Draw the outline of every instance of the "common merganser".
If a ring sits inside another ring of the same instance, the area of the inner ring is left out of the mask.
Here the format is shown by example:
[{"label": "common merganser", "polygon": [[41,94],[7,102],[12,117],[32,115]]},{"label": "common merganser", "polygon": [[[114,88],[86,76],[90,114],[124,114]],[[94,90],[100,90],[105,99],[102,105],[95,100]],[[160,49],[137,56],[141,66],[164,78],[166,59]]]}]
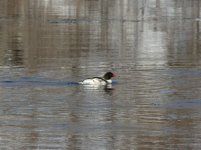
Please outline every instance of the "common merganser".
[{"label": "common merganser", "polygon": [[97,85],[97,86],[101,85],[105,85],[112,84],[112,82],[111,78],[116,76],[111,72],[107,72],[103,77],[98,77],[88,78],[84,80],[81,82],[80,83],[80,84],[89,85]]}]

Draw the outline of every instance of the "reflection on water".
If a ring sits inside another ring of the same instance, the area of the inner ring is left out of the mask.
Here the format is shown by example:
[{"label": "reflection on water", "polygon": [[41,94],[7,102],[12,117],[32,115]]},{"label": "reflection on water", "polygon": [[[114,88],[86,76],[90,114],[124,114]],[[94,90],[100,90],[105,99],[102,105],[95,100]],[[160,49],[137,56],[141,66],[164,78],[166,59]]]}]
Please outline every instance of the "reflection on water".
[{"label": "reflection on water", "polygon": [[[74,1],[68,0],[0,0],[0,6],[0,115],[0,149],[7,149],[118,149],[201,149],[201,124],[200,120],[201,114],[200,108],[201,104],[200,37],[200,8],[201,4],[199,0],[170,1],[152,0],[143,1],[133,0],[78,0]],[[108,88],[94,88],[82,86],[76,83],[88,77],[101,75],[111,70],[117,74],[117,83]]]}]

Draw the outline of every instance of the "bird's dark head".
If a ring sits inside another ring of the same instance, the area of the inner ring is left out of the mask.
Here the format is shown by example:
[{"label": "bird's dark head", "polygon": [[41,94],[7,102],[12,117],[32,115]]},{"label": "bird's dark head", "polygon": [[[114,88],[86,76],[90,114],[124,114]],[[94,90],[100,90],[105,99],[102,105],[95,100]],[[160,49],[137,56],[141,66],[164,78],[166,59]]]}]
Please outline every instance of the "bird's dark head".
[{"label": "bird's dark head", "polygon": [[114,76],[116,75],[111,72],[106,72],[108,73],[104,73],[106,74],[102,77],[107,80],[108,80],[112,78],[112,77],[116,77]]}]

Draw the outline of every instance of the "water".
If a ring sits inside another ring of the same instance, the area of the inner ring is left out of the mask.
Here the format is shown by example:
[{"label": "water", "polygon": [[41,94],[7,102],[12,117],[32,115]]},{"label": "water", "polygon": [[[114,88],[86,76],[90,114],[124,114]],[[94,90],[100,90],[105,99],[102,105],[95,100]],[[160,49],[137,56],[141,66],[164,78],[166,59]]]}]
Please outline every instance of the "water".
[{"label": "water", "polygon": [[[52,149],[107,150],[126,149],[140,150],[149,149],[201,149],[201,142],[201,92],[200,29],[200,0],[193,0],[175,1],[149,0],[145,1],[131,0],[82,0],[73,1],[69,0],[1,0],[0,7],[0,149],[37,149],[46,150]],[[95,88],[82,86],[76,83],[86,78],[103,74],[107,71],[112,71],[117,75],[114,86],[107,88]]]}]

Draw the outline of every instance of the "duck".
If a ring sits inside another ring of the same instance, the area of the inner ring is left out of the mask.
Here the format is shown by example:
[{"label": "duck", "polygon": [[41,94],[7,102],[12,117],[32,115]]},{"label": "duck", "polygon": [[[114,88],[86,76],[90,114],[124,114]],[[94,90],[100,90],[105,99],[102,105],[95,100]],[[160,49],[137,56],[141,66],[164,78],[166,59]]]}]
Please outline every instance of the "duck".
[{"label": "duck", "polygon": [[107,85],[112,84],[112,78],[115,77],[115,74],[111,72],[106,72],[103,77],[96,77],[88,78],[86,79],[81,82],[80,83],[80,84],[87,85],[96,85],[94,86]]}]

